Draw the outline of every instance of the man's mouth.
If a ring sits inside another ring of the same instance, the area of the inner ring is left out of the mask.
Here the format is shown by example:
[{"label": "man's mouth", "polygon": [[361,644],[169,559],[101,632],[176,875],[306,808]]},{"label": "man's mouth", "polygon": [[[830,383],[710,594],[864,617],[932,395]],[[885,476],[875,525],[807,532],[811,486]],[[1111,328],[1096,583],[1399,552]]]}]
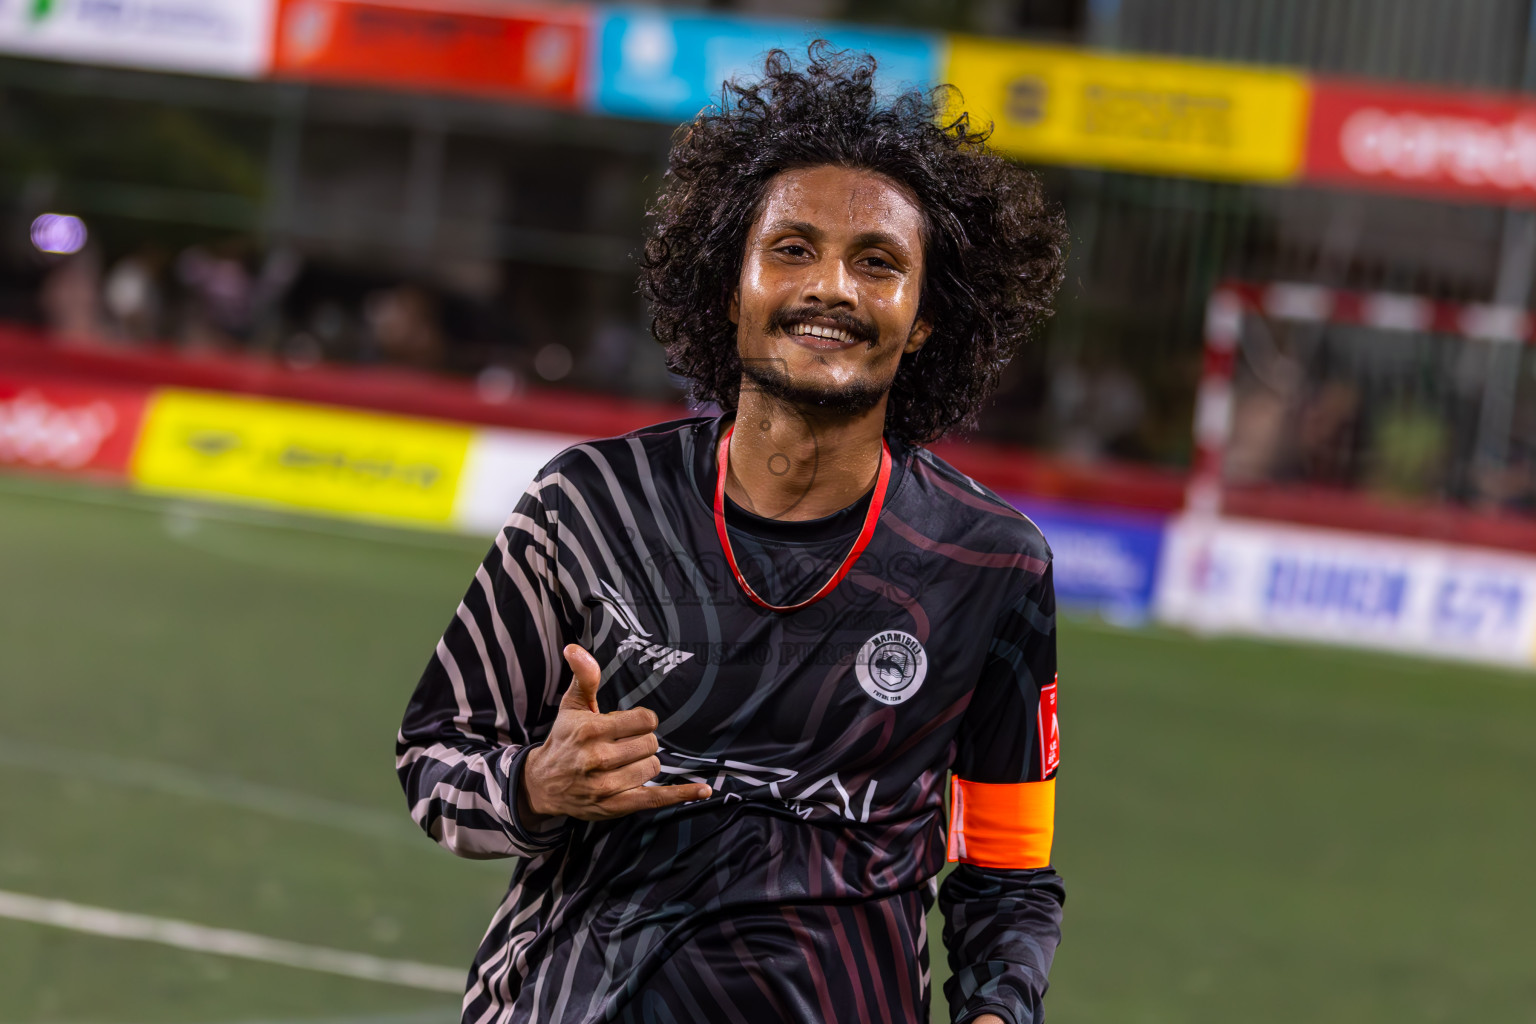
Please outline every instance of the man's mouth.
[{"label": "man's mouth", "polygon": [[839,327],[807,322],[789,326],[787,333],[796,336],[820,339],[845,344],[854,342],[858,340],[850,332]]},{"label": "man's mouth", "polygon": [[770,332],[781,332],[796,339],[802,344],[830,348],[862,343],[873,345],[878,338],[878,331],[871,325],[866,324],[853,317],[832,312],[823,312],[812,310],[783,310],[771,317],[767,326]]}]

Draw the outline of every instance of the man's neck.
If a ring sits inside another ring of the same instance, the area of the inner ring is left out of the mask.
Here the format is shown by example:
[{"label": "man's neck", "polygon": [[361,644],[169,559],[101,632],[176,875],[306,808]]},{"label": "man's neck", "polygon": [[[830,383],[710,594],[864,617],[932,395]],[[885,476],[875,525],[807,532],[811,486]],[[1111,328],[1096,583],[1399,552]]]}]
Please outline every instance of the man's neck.
[{"label": "man's neck", "polygon": [[730,443],[726,493],[738,505],[767,519],[808,520],[830,515],[856,502],[873,486],[879,465],[886,402],[858,415],[831,415],[794,406],[754,390],[743,389]]}]

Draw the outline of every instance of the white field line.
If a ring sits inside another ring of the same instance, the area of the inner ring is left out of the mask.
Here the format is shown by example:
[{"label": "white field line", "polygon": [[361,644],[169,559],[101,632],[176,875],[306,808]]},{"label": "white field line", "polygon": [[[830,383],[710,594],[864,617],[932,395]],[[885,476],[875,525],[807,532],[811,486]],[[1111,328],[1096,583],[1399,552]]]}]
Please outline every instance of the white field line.
[{"label": "white field line", "polygon": [[290,1019],[278,1020],[245,1020],[227,1023],[231,1024],[458,1024],[459,1014],[456,1007],[446,1015],[440,1011],[433,1011],[380,1015]]},{"label": "white field line", "polygon": [[246,526],[320,534],[383,543],[461,551],[473,537],[449,529],[352,519],[323,513],[222,502],[154,492],[140,492],[113,485],[0,473],[0,495],[108,507],[122,510],[217,521]]},{"label": "white field line", "polygon": [[0,736],[0,764],[23,770],[87,780],[95,783],[139,788],[188,799],[224,804],[287,820],[332,827],[372,838],[412,843],[427,848],[429,841],[410,821],[403,805],[398,815],[225,776],[203,774],[173,765],[55,746]]},{"label": "white field line", "polygon": [[111,910],[0,890],[0,917],[113,938],[151,942],[196,952],[252,960],[420,989],[457,994],[465,990],[468,968],[453,968],[378,957],[291,942],[238,931],[208,927],[187,922]]},{"label": "white field line", "polygon": [[446,1012],[442,1010],[360,1016],[352,1015],[341,1017],[311,1017],[287,1019],[243,1019],[222,1022],[218,1024],[459,1024],[459,1010],[455,1007]]}]

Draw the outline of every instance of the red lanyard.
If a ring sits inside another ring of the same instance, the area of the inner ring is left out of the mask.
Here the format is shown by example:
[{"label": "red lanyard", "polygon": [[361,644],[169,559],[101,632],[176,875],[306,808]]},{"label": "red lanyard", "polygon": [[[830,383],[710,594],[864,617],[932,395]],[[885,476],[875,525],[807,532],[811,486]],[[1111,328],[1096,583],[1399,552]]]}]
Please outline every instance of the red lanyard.
[{"label": "red lanyard", "polygon": [[734,430],[734,425],[723,433],[717,452],[718,473],[713,506],[716,530],[729,566],[739,586],[754,603],[770,611],[787,612],[806,607],[830,593],[848,573],[871,539],[883,505],[892,465],[890,450],[882,436],[881,442],[881,458],[873,492],[863,525],[850,551],[831,578],[810,597],[791,605],[774,605],[764,600],[753,590],[740,571],[729,540],[725,517],[725,488],[728,469],[729,442]]}]

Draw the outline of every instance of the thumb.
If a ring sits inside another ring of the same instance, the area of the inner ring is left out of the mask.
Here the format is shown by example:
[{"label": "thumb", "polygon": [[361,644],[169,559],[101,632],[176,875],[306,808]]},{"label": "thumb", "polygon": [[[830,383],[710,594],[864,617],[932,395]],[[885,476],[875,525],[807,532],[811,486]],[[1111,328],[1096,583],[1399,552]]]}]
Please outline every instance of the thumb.
[{"label": "thumb", "polygon": [[578,644],[569,644],[564,648],[563,653],[573,672],[573,679],[561,701],[561,707],[598,712],[597,692],[601,682],[601,669],[593,656]]}]

